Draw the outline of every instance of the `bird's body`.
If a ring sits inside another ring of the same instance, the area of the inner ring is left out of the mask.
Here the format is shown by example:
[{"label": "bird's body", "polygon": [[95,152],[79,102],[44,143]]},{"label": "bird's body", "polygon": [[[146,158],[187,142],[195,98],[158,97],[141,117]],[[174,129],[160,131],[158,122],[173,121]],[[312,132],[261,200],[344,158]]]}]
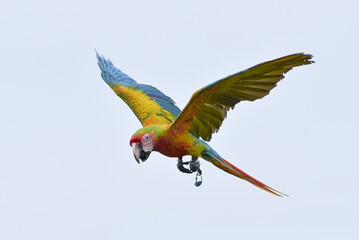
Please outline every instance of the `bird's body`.
[{"label": "bird's body", "polygon": [[146,133],[150,133],[153,140],[153,150],[159,152],[164,155],[168,157],[180,157],[184,156],[189,155],[195,158],[201,157],[203,151],[208,150],[208,144],[201,140],[195,137],[191,133],[181,134],[177,134],[175,130],[170,129],[170,124],[166,125],[154,125],[140,129],[133,134],[132,140],[140,140],[141,136]]},{"label": "bird's body", "polygon": [[[290,55],[260,64],[217,81],[195,92],[186,106],[182,111],[177,107],[172,99],[150,85],[139,84],[131,78],[113,66],[111,62],[97,55],[99,67],[102,71],[102,77],[118,96],[130,107],[144,127],[136,131],[131,138],[130,142],[135,157],[138,162],[147,160],[152,151],[156,151],[168,157],[175,157],[179,158],[178,168],[182,171],[188,173],[196,172],[201,174],[197,158],[202,158],[210,162],[228,173],[243,179],[264,190],[279,196],[284,195],[252,177],[225,160],[210,146],[205,142],[210,140],[213,133],[218,131],[228,111],[241,101],[253,101],[267,95],[271,89],[275,87],[277,82],[281,80],[286,72],[297,66],[313,63],[310,55],[299,53]],[[182,156],[191,155],[190,169],[185,169],[182,160]]]}]

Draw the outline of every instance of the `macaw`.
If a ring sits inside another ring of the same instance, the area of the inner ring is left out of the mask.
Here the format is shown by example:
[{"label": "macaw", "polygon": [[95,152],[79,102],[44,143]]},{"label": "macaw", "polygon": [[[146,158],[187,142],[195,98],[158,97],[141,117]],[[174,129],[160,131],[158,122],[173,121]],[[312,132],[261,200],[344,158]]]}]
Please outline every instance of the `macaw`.
[{"label": "macaw", "polygon": [[[138,83],[113,65],[111,61],[96,53],[99,66],[101,70],[101,75],[103,79],[112,89],[131,109],[143,126],[133,134],[130,141],[134,156],[138,163],[146,161],[149,157],[152,151],[157,151],[166,156],[178,158],[177,168],[184,173],[197,173],[195,185],[199,186],[202,181],[200,165],[198,158],[205,159],[217,167],[262,189],[277,196],[284,196],[284,194],[268,186],[254,178],[222,158],[207,142],[211,140],[212,134],[218,131],[229,110],[234,108],[239,101],[253,101],[262,98],[268,94],[292,67],[315,63],[311,61],[312,55],[300,53],[290,55],[262,63],[214,82],[195,92],[185,107],[182,111],[177,107],[172,99],[153,86]],[[182,158],[187,155],[191,156],[191,160],[183,163]],[[197,175],[201,180],[197,182]]]}]

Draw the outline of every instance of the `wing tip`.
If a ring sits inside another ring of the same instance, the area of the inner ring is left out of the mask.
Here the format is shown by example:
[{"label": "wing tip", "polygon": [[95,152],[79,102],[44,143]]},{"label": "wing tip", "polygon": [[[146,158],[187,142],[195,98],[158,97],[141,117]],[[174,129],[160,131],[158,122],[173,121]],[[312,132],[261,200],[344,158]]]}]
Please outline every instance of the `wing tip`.
[{"label": "wing tip", "polygon": [[302,65],[312,64],[316,62],[315,61],[311,59],[314,57],[312,54],[307,54],[303,52],[299,52],[299,53],[292,54],[282,57],[285,58],[292,58],[298,62],[302,62],[301,66]]},{"label": "wing tip", "polygon": [[94,50],[96,54],[97,61],[99,62],[102,61],[100,60],[104,58],[102,55],[101,57],[95,48]]},{"label": "wing tip", "polygon": [[95,50],[96,55],[98,66],[100,67],[101,71],[105,71],[107,70],[106,65],[107,65],[112,62],[109,62],[111,61],[105,59],[103,55],[100,56],[96,49]]}]

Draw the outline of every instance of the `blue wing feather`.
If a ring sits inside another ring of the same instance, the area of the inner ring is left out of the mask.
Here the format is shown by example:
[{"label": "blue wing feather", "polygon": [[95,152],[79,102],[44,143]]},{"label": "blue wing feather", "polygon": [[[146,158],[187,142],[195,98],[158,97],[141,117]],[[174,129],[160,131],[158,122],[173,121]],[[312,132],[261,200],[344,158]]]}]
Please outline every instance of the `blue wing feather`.
[{"label": "blue wing feather", "polygon": [[96,51],[96,53],[99,67],[102,71],[101,75],[105,82],[110,85],[115,83],[119,84],[123,86],[136,88],[138,90],[146,94],[152,100],[156,102],[165,110],[171,113],[176,117],[180,114],[181,110],[176,106],[174,101],[171,98],[164,94],[156,88],[150,85],[140,84],[130,77],[115,67],[110,60],[106,60],[103,56],[100,57]]}]

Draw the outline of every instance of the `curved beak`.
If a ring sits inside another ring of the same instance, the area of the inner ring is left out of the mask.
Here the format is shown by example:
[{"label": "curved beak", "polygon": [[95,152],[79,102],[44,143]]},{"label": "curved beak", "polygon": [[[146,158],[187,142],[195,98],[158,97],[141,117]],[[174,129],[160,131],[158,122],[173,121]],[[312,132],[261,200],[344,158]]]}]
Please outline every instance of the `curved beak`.
[{"label": "curved beak", "polygon": [[136,142],[133,142],[132,144],[132,148],[134,156],[137,162],[140,164],[140,159],[143,162],[147,160],[151,153],[151,151],[144,152],[143,147],[140,143]]}]

